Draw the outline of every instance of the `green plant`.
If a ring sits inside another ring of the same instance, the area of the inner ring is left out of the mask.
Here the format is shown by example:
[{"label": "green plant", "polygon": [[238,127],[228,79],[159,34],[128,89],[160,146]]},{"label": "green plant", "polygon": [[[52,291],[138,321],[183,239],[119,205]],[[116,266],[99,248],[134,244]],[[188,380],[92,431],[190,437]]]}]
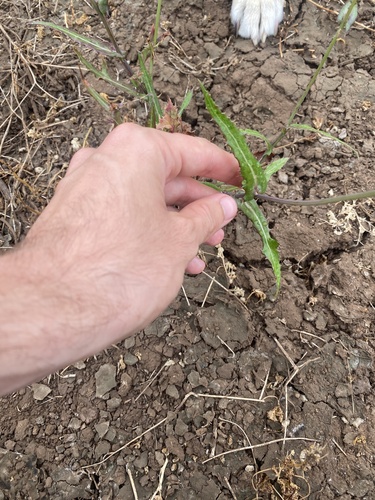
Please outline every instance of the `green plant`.
[{"label": "green plant", "polygon": [[[339,16],[339,27],[305,90],[295,106],[284,128],[272,144],[261,132],[250,129],[241,130],[220,110],[205,87],[201,84],[206,106],[212,117],[219,126],[228,144],[239,162],[243,181],[241,188],[221,183],[205,182],[210,186],[217,190],[231,194],[236,198],[239,208],[252,222],[262,239],[264,254],[271,264],[276,280],[276,291],[279,292],[281,281],[281,269],[277,241],[271,236],[267,219],[258,204],[258,200],[291,205],[320,205],[375,196],[375,191],[345,195],[319,200],[291,200],[276,198],[265,193],[271,176],[281,169],[287,162],[289,158],[281,158],[267,164],[267,160],[276,146],[291,129],[306,130],[328,137],[341,143],[354,151],[349,145],[325,132],[304,124],[292,123],[321,71],[343,30],[349,30],[357,15],[357,0],[351,0],[343,8]],[[126,56],[121,50],[107,21],[108,5],[106,0],[87,0],[99,17],[108,35],[109,43],[105,43],[101,39],[82,35],[70,29],[48,22],[39,22],[35,23],[60,31],[74,41],[104,56],[98,68],[91,62],[76,48],[77,57],[84,67],[96,77],[103,80],[127,95],[144,101],[148,108],[148,125],[165,131],[186,133],[190,131],[188,125],[182,121],[182,113],[190,103],[192,92],[187,92],[179,109],[169,101],[163,106],[159,99],[153,83],[153,72],[155,53],[159,43],[159,31],[162,0],[158,0],[155,23],[152,34],[147,45],[138,55],[139,70],[135,73],[126,60]],[[91,96],[108,112],[112,114],[116,125],[123,122],[120,110],[99,93],[83,78],[86,87]],[[264,141],[267,148],[259,161],[250,150],[245,139],[246,135],[254,136]],[[106,60],[121,63],[130,82],[124,84],[111,76]]]},{"label": "green plant", "polygon": [[[325,132],[313,128],[308,125],[293,123],[295,117],[328,58],[332,50],[344,29],[348,30],[355,19],[357,0],[353,0],[345,5],[339,17],[340,25],[324,55],[318,67],[301,97],[298,101],[291,114],[286,125],[273,143],[257,131],[251,130],[241,130],[220,110],[205,87],[201,84],[207,110],[218,125],[239,163],[242,177],[242,188],[221,183],[205,183],[218,190],[231,194],[237,199],[238,207],[252,222],[262,239],[264,254],[271,264],[276,280],[277,293],[281,283],[281,268],[277,241],[271,237],[267,220],[265,216],[257,202],[259,200],[283,204],[298,205],[321,205],[366,198],[375,197],[375,191],[371,191],[315,200],[292,200],[276,198],[265,194],[270,177],[286,164],[289,158],[284,158],[273,161],[267,165],[265,160],[269,157],[275,147],[282,139],[290,129],[306,130],[326,136],[343,144],[353,150],[349,145]],[[253,135],[263,140],[266,145],[266,150],[259,162],[250,150],[245,139],[244,135]]]},{"label": "green plant", "polygon": [[[37,21],[33,23],[56,30],[67,36],[79,46],[83,46],[103,56],[99,63],[99,67],[94,64],[83,55],[82,51],[75,47],[76,54],[80,62],[91,74],[123,92],[127,96],[141,100],[148,106],[148,123],[150,127],[164,129],[164,125],[168,131],[177,131],[186,132],[182,123],[182,114],[188,105],[192,97],[192,92],[187,92],[179,109],[174,106],[169,102],[163,107],[153,85],[153,72],[155,53],[159,43],[159,31],[162,0],[158,0],[155,22],[148,44],[138,55],[138,61],[139,71],[133,70],[127,61],[126,56],[120,48],[107,20],[108,4],[106,0],[87,0],[98,16],[108,36],[108,42],[104,42],[100,38],[83,35],[71,29],[47,21]],[[106,112],[112,115],[116,125],[123,123],[123,117],[118,107],[110,102],[101,94],[82,76],[83,83],[89,93]],[[112,76],[107,61],[113,64],[120,62],[130,82],[125,83]]]}]

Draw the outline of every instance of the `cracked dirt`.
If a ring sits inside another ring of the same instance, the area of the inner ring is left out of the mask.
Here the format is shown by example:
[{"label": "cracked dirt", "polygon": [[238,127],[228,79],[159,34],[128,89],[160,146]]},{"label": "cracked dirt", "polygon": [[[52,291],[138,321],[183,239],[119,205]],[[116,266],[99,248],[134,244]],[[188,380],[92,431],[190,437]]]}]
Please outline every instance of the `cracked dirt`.
[{"label": "cracked dirt", "polygon": [[[372,200],[326,207],[290,207],[262,203],[275,237],[280,243],[283,277],[279,300],[270,300],[274,278],[262,255],[259,238],[241,214],[228,228],[223,250],[203,248],[208,264],[207,275],[186,278],[182,292],[160,318],[140,334],[111,349],[0,400],[0,499],[29,498],[78,499],[122,499],[151,499],[162,477],[162,498],[214,500],[264,498],[309,499],[375,499],[374,472],[375,435],[374,356],[375,280],[374,205]],[[97,145],[113,124],[84,93],[72,49],[63,37],[25,25],[30,18],[64,23],[64,12],[77,29],[98,31],[98,24],[86,6],[76,2],[4,2],[0,21],[5,50],[1,56],[2,117],[0,179],[1,245],[5,250],[19,241],[50,196],[77,144]],[[259,130],[271,140],[277,136],[329,44],[337,25],[335,16],[309,2],[291,1],[280,35],[256,50],[249,41],[234,38],[228,15],[230,1],[198,0],[169,0],[163,8],[163,27],[170,32],[158,49],[155,85],[165,103],[168,97],[181,104],[186,89],[194,89],[194,98],[184,117],[195,133],[225,147],[223,139],[205,111],[197,80],[203,81],[220,107],[241,127]],[[359,22],[337,46],[297,118],[301,122],[332,133],[357,150],[358,158],[349,148],[311,133],[290,133],[276,153],[290,159],[285,168],[270,183],[268,194],[286,198],[318,198],[374,188],[375,73],[374,62],[374,3],[365,0],[360,7]],[[113,1],[111,21],[132,65],[146,41],[154,19],[154,3]],[[144,123],[143,103],[124,101],[122,109],[126,119]],[[121,102],[121,97],[101,82],[95,87]],[[338,11],[339,3],[321,2],[321,7]],[[14,97],[10,89],[17,79],[18,89]],[[255,152],[263,145],[251,138]]]}]

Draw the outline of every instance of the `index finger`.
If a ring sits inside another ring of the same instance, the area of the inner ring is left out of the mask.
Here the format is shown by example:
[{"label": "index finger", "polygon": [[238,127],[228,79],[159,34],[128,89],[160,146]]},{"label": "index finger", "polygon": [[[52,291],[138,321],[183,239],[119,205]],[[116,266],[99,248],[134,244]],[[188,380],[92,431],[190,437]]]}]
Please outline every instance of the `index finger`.
[{"label": "index finger", "polygon": [[221,149],[205,139],[176,133],[168,133],[128,123],[118,126],[104,141],[101,148],[108,148],[108,153],[112,155],[119,155],[123,161],[134,155],[142,167],[139,172],[140,176],[143,168],[147,170],[147,166],[154,165],[156,160],[164,167],[165,183],[180,175],[187,177],[201,177],[210,178],[235,185],[241,185],[242,180],[238,162],[233,155]]}]

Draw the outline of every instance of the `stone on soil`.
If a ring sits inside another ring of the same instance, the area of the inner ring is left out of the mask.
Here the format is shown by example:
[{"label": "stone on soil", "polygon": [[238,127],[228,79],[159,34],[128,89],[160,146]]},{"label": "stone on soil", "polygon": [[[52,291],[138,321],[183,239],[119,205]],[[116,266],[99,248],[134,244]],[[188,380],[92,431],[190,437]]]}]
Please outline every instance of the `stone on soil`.
[{"label": "stone on soil", "polygon": [[101,398],[107,394],[111,389],[115,388],[117,384],[116,381],[116,366],[109,364],[103,364],[95,374],[96,384],[96,397]]}]

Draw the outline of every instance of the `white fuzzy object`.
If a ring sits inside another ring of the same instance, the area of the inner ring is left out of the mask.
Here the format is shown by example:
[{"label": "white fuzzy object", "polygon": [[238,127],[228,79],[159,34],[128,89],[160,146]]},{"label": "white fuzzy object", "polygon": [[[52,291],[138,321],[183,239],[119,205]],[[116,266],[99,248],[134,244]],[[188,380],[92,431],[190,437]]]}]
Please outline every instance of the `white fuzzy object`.
[{"label": "white fuzzy object", "polygon": [[244,38],[250,38],[256,46],[260,41],[264,42],[268,36],[276,35],[279,25],[283,18],[284,0],[232,0],[231,19],[238,35]]}]

